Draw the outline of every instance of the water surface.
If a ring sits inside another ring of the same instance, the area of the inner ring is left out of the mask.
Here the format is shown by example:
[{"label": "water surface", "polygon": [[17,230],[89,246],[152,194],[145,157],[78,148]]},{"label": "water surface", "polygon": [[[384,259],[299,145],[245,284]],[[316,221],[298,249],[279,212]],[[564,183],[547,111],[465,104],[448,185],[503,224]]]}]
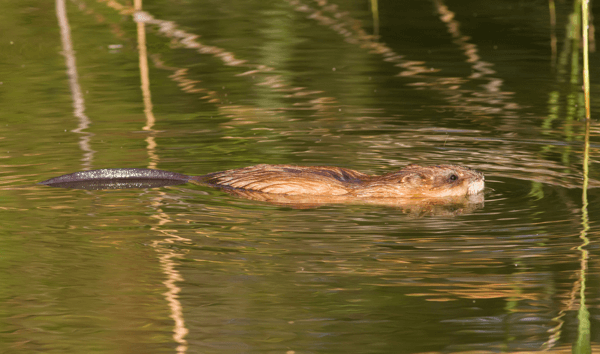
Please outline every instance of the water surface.
[{"label": "water surface", "polygon": [[[554,24],[547,3],[451,1],[379,1],[376,13],[368,1],[271,0],[267,1],[146,1],[137,13],[129,1],[76,0],[55,2],[3,1],[0,52],[0,130],[2,238],[0,310],[3,314],[1,352],[202,353],[392,353],[570,350],[573,345],[598,347],[598,302],[599,173],[596,167],[600,137],[594,120],[591,126],[588,206],[583,205],[583,121],[578,39],[570,39],[572,3],[556,3]],[[157,168],[194,175],[260,163],[334,165],[380,175],[410,164],[461,163],[486,173],[485,205],[447,213],[409,211],[389,206],[336,204],[304,209],[249,200],[196,184],[129,190],[70,190],[37,185],[42,180],[81,170],[112,167]],[[592,93],[599,90],[600,75],[591,70]],[[591,55],[591,68],[600,67],[597,56]],[[592,94],[592,112],[600,105]]]}]

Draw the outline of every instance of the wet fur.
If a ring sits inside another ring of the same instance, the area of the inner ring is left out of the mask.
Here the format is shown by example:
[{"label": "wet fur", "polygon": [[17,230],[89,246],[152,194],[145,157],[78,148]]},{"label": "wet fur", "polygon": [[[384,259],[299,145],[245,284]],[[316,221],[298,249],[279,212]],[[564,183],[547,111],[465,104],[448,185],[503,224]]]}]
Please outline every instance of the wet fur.
[{"label": "wet fur", "polygon": [[379,176],[372,176],[353,170],[338,167],[320,166],[267,165],[263,164],[244,168],[224,171],[192,178],[199,182],[222,188],[231,188],[275,194],[293,195],[342,196],[364,198],[389,198],[462,196],[476,193],[483,189],[484,174],[466,167],[455,165],[422,166],[416,165],[410,165],[399,171]]},{"label": "wet fur", "polygon": [[106,169],[78,172],[54,178],[40,183],[50,185],[88,181],[111,180],[165,180],[188,181],[234,191],[247,191],[289,196],[315,196],[334,199],[345,198],[407,198],[418,197],[431,198],[461,196],[476,194],[483,189],[484,177],[481,173],[466,167],[455,165],[422,166],[410,165],[399,171],[379,176],[368,175],[357,171],[339,167],[319,166],[269,165],[263,164],[254,166],[212,173],[201,176],[190,176],[166,171],[146,169]]}]

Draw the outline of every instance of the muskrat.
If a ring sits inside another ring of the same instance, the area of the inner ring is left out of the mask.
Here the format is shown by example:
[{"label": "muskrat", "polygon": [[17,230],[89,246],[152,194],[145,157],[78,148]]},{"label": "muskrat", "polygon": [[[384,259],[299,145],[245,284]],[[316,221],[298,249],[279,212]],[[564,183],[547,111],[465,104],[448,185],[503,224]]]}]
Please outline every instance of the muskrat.
[{"label": "muskrat", "polygon": [[222,189],[241,195],[261,193],[284,196],[298,196],[318,200],[318,203],[335,202],[351,199],[398,198],[396,199],[462,197],[479,193],[484,189],[484,177],[482,173],[463,166],[452,165],[423,166],[411,164],[398,171],[382,175],[369,175],[353,170],[339,167],[279,165],[260,164],[253,166],[212,173],[200,176],[191,176],[167,171],[148,169],[102,169],[72,173],[41,182],[41,184],[63,187],[74,187],[75,183],[106,181],[139,181],[166,180],[178,183],[192,182]]}]

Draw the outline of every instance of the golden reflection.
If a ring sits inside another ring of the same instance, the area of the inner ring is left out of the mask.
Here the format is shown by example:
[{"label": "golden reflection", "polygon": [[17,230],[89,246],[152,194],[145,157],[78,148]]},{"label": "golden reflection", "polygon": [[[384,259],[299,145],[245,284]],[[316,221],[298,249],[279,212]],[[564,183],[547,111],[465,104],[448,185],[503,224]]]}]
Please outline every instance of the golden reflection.
[{"label": "golden reflection", "polygon": [[[152,104],[147,53],[145,25],[142,21],[136,21],[138,45],[138,50],[140,73],[142,94],[144,105],[144,112],[146,119],[146,124],[142,129],[150,133],[146,139],[147,145],[147,149],[149,156],[149,163],[148,168],[156,168],[159,158],[157,155],[155,150],[156,146],[155,138],[156,132],[153,128],[155,121]],[[134,4],[136,11],[140,11],[142,7],[142,0],[135,0],[135,4]]]},{"label": "golden reflection", "polygon": [[[122,14],[129,15],[133,14],[135,21],[139,23],[146,23],[154,25],[158,27],[158,32],[168,38],[172,38],[172,45],[184,47],[184,48],[196,50],[198,53],[210,55],[222,61],[225,65],[243,68],[243,72],[235,75],[242,77],[246,76],[259,75],[261,79],[257,81],[256,85],[268,87],[275,92],[288,92],[293,93],[296,97],[313,96],[322,92],[319,90],[308,90],[304,87],[297,87],[291,86],[284,81],[284,77],[280,75],[262,76],[274,70],[274,68],[263,64],[252,64],[242,59],[237,58],[235,54],[217,46],[208,45],[201,43],[198,39],[199,35],[193,34],[181,29],[174,21],[168,21],[157,19],[147,12],[141,11],[137,11],[133,8],[122,5],[114,1],[98,0],[97,1],[105,4]],[[212,103],[228,106],[230,103],[225,102],[219,97],[214,97],[217,93],[212,91],[208,101]],[[339,108],[336,100],[331,100],[327,103],[332,107],[327,107],[332,111],[336,111],[330,108],[340,109]],[[319,105],[315,105],[310,108],[319,111],[323,107]],[[269,113],[253,106],[252,110],[264,113]],[[179,77],[186,74],[186,72],[180,72]],[[208,99],[204,95],[202,99]],[[245,111],[251,108],[244,108]]]},{"label": "golden reflection", "polygon": [[[464,52],[467,58],[467,62],[472,64],[473,73],[469,77],[473,79],[478,78],[497,73],[490,68],[494,65],[493,64],[483,61],[478,54],[478,50],[476,45],[468,42],[471,38],[460,33],[460,23],[455,18],[455,14],[449,10],[447,6],[443,4],[442,0],[436,0],[434,3],[442,21],[447,24],[448,31],[454,39],[454,43],[458,45],[460,49]],[[498,91],[497,87],[502,86],[502,80],[495,78],[490,78],[490,83],[482,86],[487,88],[492,92]]]},{"label": "golden reflection", "polygon": [[164,70],[168,70],[174,72],[168,77],[178,84],[181,90],[187,93],[202,94],[200,98],[216,105],[223,117],[233,118],[226,124],[233,125],[253,124],[263,119],[271,113],[263,111],[259,108],[251,106],[226,104],[222,97],[215,91],[210,90],[197,86],[202,81],[189,79],[188,76],[188,68],[179,68],[166,65],[160,58],[159,54],[152,54],[151,59],[155,67]]},{"label": "golden reflection", "polygon": [[[590,139],[589,131],[590,126],[589,111],[586,122],[586,128],[584,145],[583,168],[582,206],[582,229],[580,235],[582,242],[577,249],[580,253],[580,274],[579,281],[580,285],[578,317],[578,335],[576,343],[574,345],[574,351],[580,353],[587,353],[591,352],[590,345],[590,315],[585,303],[586,296],[585,292],[588,266],[589,251],[586,249],[590,242],[587,236],[589,230],[588,199],[587,195],[589,176],[589,151]],[[587,31],[587,21],[584,21],[584,27]]]},{"label": "golden reflection", "polygon": [[[501,91],[502,79],[486,77],[496,72],[491,69],[492,64],[481,60],[478,54],[476,45],[468,42],[469,37],[462,35],[459,30],[459,23],[454,18],[454,14],[439,0],[434,3],[442,21],[446,23],[450,34],[454,37],[455,42],[464,53],[474,72],[469,78],[442,77],[430,74],[441,72],[440,69],[429,66],[426,62],[406,59],[403,55],[397,53],[383,42],[379,42],[376,37],[367,33],[358,20],[351,18],[347,12],[340,11],[336,5],[330,4],[325,0],[313,0],[318,8],[313,8],[299,0],[286,0],[296,11],[307,14],[306,18],[314,20],[341,35],[344,41],[364,49],[371,53],[383,56],[383,60],[403,69],[397,76],[410,78],[419,80],[407,85],[422,88],[427,88],[444,92],[446,100],[452,104],[448,107],[454,110],[469,112],[476,115],[503,114],[507,116],[514,116],[513,111],[522,108],[517,103],[508,101],[513,92]],[[483,85],[484,91],[475,91],[464,88],[460,85],[475,79],[480,80],[484,77],[489,81]]]},{"label": "golden reflection", "polygon": [[[181,290],[176,283],[184,280],[175,268],[177,264],[175,260],[184,256],[183,252],[175,252],[166,245],[178,242],[185,242],[190,240],[175,235],[176,230],[164,230],[160,227],[171,221],[168,216],[159,209],[163,197],[158,197],[153,204],[158,212],[154,217],[160,222],[150,228],[155,232],[161,233],[166,236],[163,240],[155,241],[151,244],[159,255],[159,261],[167,279],[163,283],[168,290],[164,295],[171,311],[171,317],[174,321],[173,338],[178,345],[176,349],[179,354],[187,352],[188,344],[185,338],[188,332],[184,320],[181,303],[178,299],[178,295]],[[74,52],[71,41],[70,30],[66,13],[64,0],[56,0],[56,6],[57,16],[61,30],[61,35],[63,47],[63,54],[66,60],[69,82],[73,98],[75,115],[79,120],[79,127],[72,131],[81,134],[80,147],[85,152],[83,160],[85,169],[90,169],[94,153],[89,143],[93,134],[83,131],[89,127],[91,122],[85,114],[85,103],[78,81],[78,77]],[[159,159],[155,151],[156,146],[154,125],[156,120],[153,114],[151,96],[146,44],[145,27],[143,21],[137,21],[137,27],[141,88],[143,96],[146,123],[143,129],[151,134],[146,139],[149,158],[149,168],[155,168]],[[122,5],[113,0],[105,1],[109,6],[125,14],[134,14],[133,9]],[[141,10],[142,0],[135,0],[135,9]],[[104,17],[96,13],[96,21],[104,22]],[[80,2],[80,9],[85,9],[85,4]],[[95,14],[92,10],[88,9],[87,13]],[[118,34],[123,32],[117,29]]]},{"label": "golden reflection", "polygon": [[[158,196],[152,203],[153,208],[158,212],[152,217],[158,220],[157,224],[152,226],[151,230],[164,236],[164,239],[153,241],[151,245],[158,253],[161,266],[166,278],[163,282],[168,291],[164,294],[171,311],[171,317],[174,321],[173,336],[174,341],[178,344],[177,353],[186,353],[188,348],[188,343],[185,338],[189,331],[186,327],[181,303],[179,300],[179,294],[182,290],[176,283],[184,280],[176,268],[177,260],[185,257],[185,252],[177,252],[170,246],[175,243],[190,242],[190,240],[177,235],[178,230],[172,229],[173,230],[165,229],[165,225],[172,222],[169,214],[163,212],[161,209],[163,198]],[[159,195],[164,195],[164,192],[160,192]]]},{"label": "golden reflection", "polygon": [[235,196],[257,201],[266,202],[277,205],[286,206],[297,209],[303,209],[314,208],[325,205],[341,203],[363,205],[374,205],[392,207],[397,208],[406,214],[416,217],[437,215],[435,216],[453,216],[472,213],[478,209],[483,208],[484,204],[484,197],[482,193],[474,195],[462,197],[438,198],[356,198],[340,196],[289,195],[268,193],[238,189],[223,189],[224,192]]},{"label": "golden reflection", "polygon": [[[177,351],[184,352],[187,348],[187,342],[185,338],[187,332],[178,295],[181,290],[176,284],[183,279],[176,269],[177,259],[186,256],[181,252],[172,252],[168,245],[177,242],[184,242],[189,241],[177,235],[175,230],[161,230],[158,226],[163,226],[170,222],[170,216],[161,211],[159,203],[163,199],[158,198],[154,209],[159,211],[156,217],[159,221],[157,226],[151,228],[156,232],[164,234],[166,239],[160,241],[156,241],[153,245],[159,254],[160,261],[167,278],[164,283],[168,291],[164,294],[171,308],[172,317],[175,322],[174,337],[175,341],[180,344]],[[475,279],[463,280],[469,283],[450,290],[447,283],[432,284],[424,282],[423,286],[432,287],[436,292],[416,292],[410,295],[426,297],[427,301],[448,301],[454,298],[448,295],[454,295],[460,298],[476,299],[506,298],[512,301],[525,300],[537,300],[536,296],[523,291],[528,285],[528,279],[516,279],[509,276],[502,276],[492,279],[487,275],[487,282],[479,282]],[[559,171],[563,166],[549,162],[530,159],[525,157],[524,164],[529,168],[520,172],[538,176],[535,177],[547,184],[554,184],[565,175],[560,173],[552,174],[552,170]],[[580,257],[581,265],[580,280],[573,285],[574,295],[578,292],[582,300],[580,306],[584,305],[583,301],[588,254],[585,247],[589,241],[584,240],[587,224],[587,185],[584,190],[582,216],[584,226]],[[175,72],[172,77],[181,87],[184,92],[197,93],[203,93],[203,97],[213,102],[218,103],[223,102],[216,93],[196,87],[197,81],[186,79],[187,70],[174,68]],[[443,274],[437,271],[447,266],[442,262],[436,265],[427,265],[419,264],[419,258],[407,259],[401,260],[385,260],[389,262],[402,263],[413,268],[414,272],[408,272],[407,275],[420,276],[427,280],[427,270],[437,274]],[[403,68],[412,76],[428,73],[432,71],[419,71],[424,67],[425,62],[413,61],[407,62]],[[458,90],[468,79],[458,78],[442,78],[440,82],[450,90]],[[499,265],[503,262],[491,258],[479,259],[473,258],[465,261],[459,265],[491,264]],[[509,160],[517,156],[522,157],[521,153],[516,150],[503,157],[499,157],[498,163],[507,162],[506,166],[507,174],[512,173],[514,169]],[[301,88],[296,88],[289,94],[298,96],[320,94],[320,91],[305,91]],[[277,78],[266,77],[264,85],[276,89],[280,88]],[[149,86],[149,81],[146,76],[148,95],[144,95],[144,103],[148,99],[148,105],[145,104],[145,111],[152,113]],[[560,337],[560,327],[555,327],[551,333],[552,346]],[[395,275],[387,269],[384,261],[382,269],[373,269],[373,274],[379,272],[390,277]],[[261,69],[249,69],[238,76],[252,75],[266,72]],[[474,58],[478,52],[466,43],[465,48],[467,54]],[[313,99],[310,104],[329,104],[327,97]],[[390,55],[383,60],[401,62],[401,56]],[[430,86],[429,82],[421,81],[413,85],[424,88]],[[153,122],[148,119],[144,130],[152,131]],[[154,145],[148,143],[148,150],[153,162]],[[573,311],[575,302],[575,295],[567,308]],[[497,83],[490,87],[490,92],[498,91],[499,87]],[[350,30],[342,28],[341,34],[349,37]],[[485,70],[490,68],[484,65],[478,74],[483,75]],[[232,115],[241,115],[242,107],[239,112],[232,110]],[[587,161],[584,168],[587,183]],[[349,267],[343,270],[349,273],[353,269]],[[574,188],[579,186],[573,183],[567,185]],[[449,278],[454,275],[448,272],[447,277]],[[415,284],[406,282],[407,287]],[[384,144],[394,143],[394,139]],[[570,352],[570,348],[563,350],[565,352]],[[562,321],[556,317],[555,322]],[[589,143],[586,147],[589,153]],[[142,63],[140,54],[140,68]],[[495,164],[492,168],[499,166]]]},{"label": "golden reflection", "polygon": [[[164,235],[165,239],[153,241],[152,245],[159,255],[159,261],[166,279],[163,283],[168,290],[164,295],[171,311],[171,317],[174,322],[173,339],[178,345],[176,349],[178,354],[187,352],[188,344],[185,338],[188,332],[184,319],[181,303],[178,296],[181,290],[176,283],[184,280],[176,268],[177,259],[184,257],[184,253],[174,251],[169,245],[176,242],[190,241],[175,234],[178,230],[164,230],[164,225],[171,222],[170,217],[160,209],[164,193],[160,191],[158,196],[152,204],[157,213],[152,217],[158,220],[158,224],[151,227],[153,231]],[[156,132],[153,128],[156,120],[152,110],[152,105],[148,64],[145,27],[144,20],[134,16],[136,20],[141,84],[146,122],[143,130],[148,131],[150,135],[146,138],[149,161],[148,168],[156,168],[160,158],[156,153],[156,143],[155,138]],[[135,0],[134,6],[137,14],[142,10],[142,0]]]},{"label": "golden reflection", "polygon": [[[469,38],[460,32],[460,25],[455,16],[442,1],[434,2],[441,21],[445,23],[449,32],[466,57],[473,70],[473,75],[467,78],[439,76],[440,69],[428,66],[426,62],[408,59],[394,51],[384,43],[378,42],[376,37],[363,30],[361,23],[325,0],[317,1],[315,9],[299,0],[286,0],[295,10],[340,34],[343,40],[374,54],[382,56],[382,60],[403,69],[398,75],[414,80],[406,84],[417,90],[433,90],[440,91],[449,104],[437,108],[466,112],[474,116],[501,115],[511,119],[494,128],[506,131],[514,131],[515,111],[521,108],[517,103],[509,101],[513,92],[502,91],[502,80],[490,77],[494,72],[490,63],[481,60],[476,45],[468,42]],[[276,110],[266,110],[256,106],[233,105],[223,93],[198,87],[198,80],[190,79],[187,69],[171,68],[175,73],[170,77],[175,80],[184,92],[202,94],[201,98],[216,105],[224,116],[232,118],[223,128],[231,128],[241,125],[255,124],[271,117],[277,117],[278,112],[293,110],[317,110],[316,116],[330,117],[339,114],[339,104],[335,97],[319,97],[324,91],[301,87],[293,87],[284,82],[284,77],[270,74],[275,69],[270,66],[250,63],[239,58],[233,53],[218,47],[203,44],[198,40],[199,36],[181,30],[175,22],[156,19],[146,12],[136,11],[132,8],[118,4],[114,1],[98,0],[123,14],[135,14],[136,20],[156,25],[160,34],[172,39],[173,45],[195,50],[199,53],[211,55],[221,60],[226,65],[241,68],[242,72],[233,75],[256,79],[256,85],[268,88],[273,91],[286,93],[285,97],[306,98],[305,102],[296,102]],[[518,149],[501,155],[479,152],[486,155],[481,161],[494,161],[494,163],[478,164],[478,167],[493,171],[498,175],[508,174],[512,178],[534,179],[535,181],[575,188],[579,187],[577,179],[563,172],[566,163],[544,161],[543,166],[539,166],[540,155],[531,156],[525,151]],[[471,90],[464,87],[474,80],[489,80],[480,90]],[[565,54],[572,43],[568,40],[559,60],[559,72],[569,60]],[[515,167],[515,156],[521,161],[524,155],[527,160],[535,161],[540,168],[532,168],[528,162]],[[378,146],[382,145],[366,137],[361,137],[362,145]],[[432,139],[431,134],[423,136],[419,143],[426,142]],[[398,132],[394,137],[390,136],[391,144],[398,144]],[[567,159],[572,147],[568,144],[563,154]],[[553,143],[535,142],[531,144],[540,144],[551,147],[558,146]],[[409,132],[411,139],[402,144],[410,145],[416,138]],[[460,136],[461,141],[468,140],[481,141],[475,138]],[[160,68],[160,59],[156,55],[151,57]],[[511,144],[511,138],[501,138],[497,140]],[[591,181],[590,186],[600,186],[598,181]],[[355,118],[356,124],[365,118]],[[561,171],[555,178],[553,171]],[[432,157],[440,158],[437,152]]]},{"label": "golden reflection", "polygon": [[79,124],[77,128],[71,131],[80,135],[79,147],[85,153],[81,160],[83,169],[86,170],[91,168],[95,152],[90,145],[90,140],[95,134],[85,131],[89,126],[91,122],[85,113],[85,102],[79,82],[75,53],[72,43],[70,26],[68,20],[65,3],[65,0],[56,0],[56,14],[60,28],[62,49],[62,53],[65,58],[67,69],[67,74],[69,78],[69,87],[71,91],[71,95],[73,100],[74,114],[79,120]]}]

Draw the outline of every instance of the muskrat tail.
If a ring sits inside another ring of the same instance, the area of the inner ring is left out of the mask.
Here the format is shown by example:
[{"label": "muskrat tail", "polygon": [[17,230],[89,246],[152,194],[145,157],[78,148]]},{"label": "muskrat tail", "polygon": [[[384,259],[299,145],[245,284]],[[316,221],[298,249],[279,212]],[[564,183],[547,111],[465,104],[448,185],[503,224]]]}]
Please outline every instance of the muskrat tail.
[{"label": "muskrat tail", "polygon": [[186,181],[184,182],[190,181],[193,177],[168,171],[151,169],[129,168],[117,168],[115,169],[102,169],[77,172],[53,178],[40,182],[40,184],[49,185],[64,183],[85,182],[92,181],[125,180],[161,180]]}]

